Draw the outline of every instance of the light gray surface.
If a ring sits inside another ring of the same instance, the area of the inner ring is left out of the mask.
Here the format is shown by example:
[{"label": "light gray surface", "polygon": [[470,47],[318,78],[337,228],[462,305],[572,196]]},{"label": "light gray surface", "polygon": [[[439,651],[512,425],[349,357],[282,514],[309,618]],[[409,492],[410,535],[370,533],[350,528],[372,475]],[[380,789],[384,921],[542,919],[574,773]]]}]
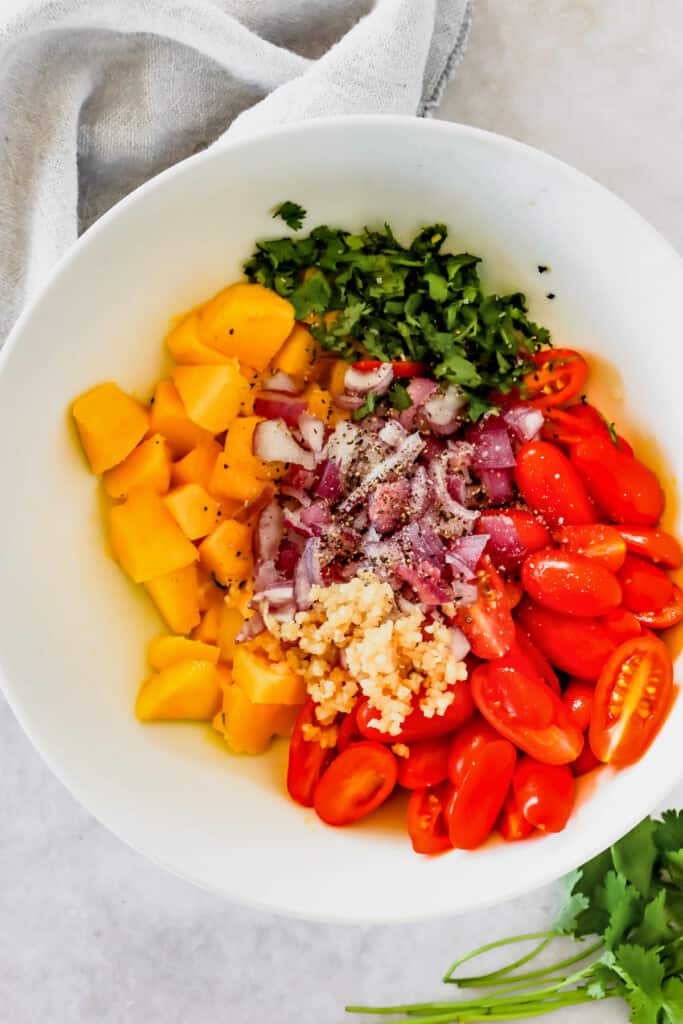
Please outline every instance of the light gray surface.
[{"label": "light gray surface", "polygon": [[[499,908],[447,921],[402,927],[339,928],[290,921],[228,905],[169,876],[126,848],[91,819],[49,774],[3,703],[0,707],[0,806],[3,812],[0,853],[0,1024],[175,1024],[342,1024],[342,1005],[349,1000],[382,1002],[440,996],[438,979],[445,966],[458,953],[488,939],[549,924],[558,898],[555,886]],[[680,168],[683,155],[683,67],[676,47],[683,31],[683,9],[677,0],[639,1],[626,5],[617,0],[519,0],[513,4],[479,0],[469,55],[441,110],[441,116],[506,133],[557,154],[612,187],[652,221],[675,244],[683,250]],[[607,1024],[627,1019],[618,1005],[603,1004],[556,1014],[558,1024]],[[277,843],[266,858],[277,871]],[[683,805],[683,786],[669,802]]]}]

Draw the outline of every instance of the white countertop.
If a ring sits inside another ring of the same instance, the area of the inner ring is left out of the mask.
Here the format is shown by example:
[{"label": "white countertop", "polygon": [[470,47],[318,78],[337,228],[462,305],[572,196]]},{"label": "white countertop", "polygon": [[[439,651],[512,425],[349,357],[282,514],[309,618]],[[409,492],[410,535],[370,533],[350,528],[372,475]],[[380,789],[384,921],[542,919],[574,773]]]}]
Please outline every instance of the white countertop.
[{"label": "white countertop", "polygon": [[[128,849],[93,820],[47,771],[0,698],[0,921],[0,1021],[10,1024],[223,1024],[342,1024],[345,1001],[391,1002],[441,997],[438,978],[455,955],[490,939],[550,925],[558,897],[555,886],[487,912],[438,922],[400,927],[328,927],[287,920],[229,905],[172,877]],[[476,0],[475,22],[468,54],[439,115],[507,134],[558,155],[621,194],[683,252],[683,210],[680,169],[683,164],[683,63],[680,58],[683,6],[676,0],[625,4],[618,0]],[[608,1003],[562,1012],[551,1019],[561,1024],[607,1024],[628,1019],[623,1007]],[[683,788],[679,788],[669,803],[683,805]]]}]

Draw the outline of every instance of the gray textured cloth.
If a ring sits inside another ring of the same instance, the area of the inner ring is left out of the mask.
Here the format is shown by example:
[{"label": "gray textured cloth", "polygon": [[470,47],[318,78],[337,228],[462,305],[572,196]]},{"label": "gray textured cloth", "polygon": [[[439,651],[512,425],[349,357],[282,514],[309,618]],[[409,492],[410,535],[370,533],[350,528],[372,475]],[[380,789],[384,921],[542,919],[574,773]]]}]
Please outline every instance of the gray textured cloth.
[{"label": "gray textured cloth", "polygon": [[244,135],[306,118],[359,113],[425,114],[434,109],[463,52],[469,29],[471,0],[259,0],[18,0],[0,0],[0,342],[27,298],[82,230],[127,192],[166,167],[228,135]]}]

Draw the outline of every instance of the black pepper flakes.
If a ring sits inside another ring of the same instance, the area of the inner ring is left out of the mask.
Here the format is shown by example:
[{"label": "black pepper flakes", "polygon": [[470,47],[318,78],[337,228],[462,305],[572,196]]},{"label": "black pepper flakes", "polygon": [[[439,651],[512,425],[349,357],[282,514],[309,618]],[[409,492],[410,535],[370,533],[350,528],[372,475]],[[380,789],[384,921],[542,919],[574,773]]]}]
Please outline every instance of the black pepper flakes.
[{"label": "black pepper flakes", "polygon": [[546,296],[547,299],[552,300],[556,297],[555,294],[556,293],[549,292]]},{"label": "black pepper flakes", "polygon": [[550,268],[546,265],[538,265],[537,269],[540,274],[542,274],[548,272]]}]

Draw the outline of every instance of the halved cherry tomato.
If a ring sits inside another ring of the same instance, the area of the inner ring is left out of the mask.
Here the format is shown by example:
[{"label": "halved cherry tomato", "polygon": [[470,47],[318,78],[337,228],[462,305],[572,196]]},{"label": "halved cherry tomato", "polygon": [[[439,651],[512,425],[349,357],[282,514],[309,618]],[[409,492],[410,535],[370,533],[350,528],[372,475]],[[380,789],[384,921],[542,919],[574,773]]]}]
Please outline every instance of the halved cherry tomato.
[{"label": "halved cherry tomato", "polygon": [[356,718],[357,708],[356,704],[351,711],[345,715],[339,727],[338,731],[336,747],[338,752],[342,752],[352,742],[360,737],[358,730]]},{"label": "halved cherry tomato", "polygon": [[482,746],[476,754],[474,762],[465,775],[460,785],[454,789],[446,807],[446,817],[451,844],[457,849],[474,849],[483,843],[493,829],[509,790],[516,763],[516,750],[508,740],[498,739]]},{"label": "halved cherry tomato", "polygon": [[315,788],[323,772],[334,756],[333,749],[323,747],[316,741],[305,740],[303,736],[303,726],[316,724],[314,701],[309,698],[300,710],[294,726],[290,740],[288,756],[287,786],[290,796],[298,803],[307,807],[313,806]]},{"label": "halved cherry tomato", "polygon": [[474,604],[459,609],[456,618],[457,623],[470,641],[472,652],[477,658],[488,659],[499,657],[510,648],[514,640],[514,623],[506,596],[505,584],[486,554],[480,559],[477,570],[478,597]]},{"label": "halved cherry tomato", "polygon": [[657,612],[670,603],[673,597],[673,583],[663,570],[648,561],[633,555],[628,555],[618,575],[622,590],[624,606],[635,614]]},{"label": "halved cherry tomato", "polygon": [[314,807],[319,817],[329,825],[344,826],[370,814],[388,798],[396,785],[398,769],[395,756],[382,744],[366,741],[349,745],[328,767],[317,784],[314,795]]},{"label": "halved cherry tomato", "polygon": [[570,764],[571,771],[575,777],[579,777],[591,771],[595,768],[604,764],[594,754],[588,742],[588,733],[586,730],[584,747],[576,760]]},{"label": "halved cherry tomato", "polygon": [[451,741],[447,764],[447,774],[453,784],[459,786],[476,759],[478,752],[484,744],[500,739],[500,734],[481,717],[476,718],[462,727]]},{"label": "halved cherry tomato", "polygon": [[569,349],[544,349],[531,356],[537,368],[525,376],[523,383],[524,394],[537,408],[544,409],[564,404],[580,391],[587,377],[588,369],[585,359],[578,353]]},{"label": "halved cherry tomato", "polygon": [[605,662],[619,642],[616,636],[602,620],[563,615],[545,608],[526,599],[516,610],[518,621],[534,643],[556,668],[583,679],[596,680]]},{"label": "halved cherry tomato", "polygon": [[560,683],[558,677],[549,661],[534,644],[520,626],[516,623],[516,639],[515,644],[507,656],[515,660],[523,674],[531,674],[536,673],[558,696],[561,691]]},{"label": "halved cherry tomato", "polygon": [[542,522],[528,510],[515,508],[486,509],[478,519],[475,528],[475,533],[489,535],[489,552],[496,567],[510,572],[520,566],[526,555],[548,546],[551,542],[550,533]]},{"label": "halved cherry tomato", "polygon": [[407,827],[414,851],[418,853],[431,855],[441,853],[452,848],[445,817],[445,805],[451,793],[450,785],[446,782],[431,789],[414,790],[410,796],[407,812]]},{"label": "halved cherry tomato", "polygon": [[417,706],[406,718],[398,734],[392,735],[381,731],[375,726],[370,724],[379,714],[366,700],[357,705],[357,724],[359,732],[368,739],[388,744],[399,742],[409,743],[420,740],[442,736],[452,733],[473,716],[475,710],[468,681],[459,681],[452,686],[453,700],[442,715],[434,715],[428,718]]},{"label": "halved cherry tomato", "polygon": [[629,443],[622,437],[611,433],[606,420],[597,409],[585,402],[579,402],[565,410],[557,409],[549,409],[545,411],[545,421],[542,431],[543,438],[555,443],[571,445],[595,435],[609,438],[624,453],[632,455],[633,451]]},{"label": "halved cherry tomato", "polygon": [[574,552],[599,562],[612,572],[619,570],[623,564],[626,556],[626,542],[616,527],[598,523],[562,527],[554,532],[554,539],[561,549]]},{"label": "halved cherry tomato", "polygon": [[591,496],[614,522],[654,526],[660,518],[664,505],[664,496],[656,475],[639,460],[621,451],[608,439],[596,436],[573,445],[570,459]]},{"label": "halved cherry tomato", "polygon": [[504,584],[506,599],[509,609],[512,610],[518,605],[524,596],[524,592],[521,583],[515,579],[505,579]]},{"label": "halved cherry tomato", "polygon": [[398,759],[398,783],[408,789],[422,789],[426,787],[434,786],[446,779],[448,775],[449,752],[451,745],[450,737],[445,736],[421,740],[410,744],[408,757]]},{"label": "halved cherry tomato", "polygon": [[619,606],[621,599],[621,588],[615,576],[599,562],[573,552],[546,549],[528,556],[522,568],[522,583],[525,590],[533,600],[547,608],[570,615],[591,617],[602,615]]},{"label": "halved cherry tomato", "polygon": [[509,792],[497,823],[498,830],[505,841],[516,841],[525,838],[534,831],[534,826],[526,819],[517,805],[513,791]]},{"label": "halved cherry tomato", "polygon": [[564,691],[562,698],[574,724],[584,733],[590,724],[594,695],[594,686],[583,680],[575,679],[570,679]]},{"label": "halved cherry tomato", "polygon": [[641,624],[657,630],[670,628],[683,620],[683,591],[674,583],[672,599],[669,603],[657,611],[640,612],[635,615]]},{"label": "halved cherry tomato", "polygon": [[538,441],[523,445],[518,452],[515,473],[516,484],[526,504],[553,528],[565,525],[596,522],[595,510],[582,481],[572,464],[559,448],[546,442]]},{"label": "halved cherry tomato", "polygon": [[514,666],[490,663],[478,666],[471,678],[472,695],[479,710],[486,720],[501,734],[536,759],[548,764],[564,764],[575,760],[583,746],[583,736],[573,723],[561,699],[548,687],[533,678],[526,677]]},{"label": "halved cherry tomato", "polygon": [[[391,364],[395,378],[403,378],[421,376],[424,372],[424,364],[419,362],[401,361],[393,361]],[[353,369],[363,372],[372,372],[381,366],[382,362],[378,360],[363,360],[353,364]]]},{"label": "halved cherry tomato", "polygon": [[675,569],[679,568],[683,562],[683,552],[677,539],[667,532],[654,527],[619,525],[617,528],[629,551],[666,568]]},{"label": "halved cherry tomato", "polygon": [[531,824],[542,831],[549,832],[558,832],[563,830],[570,816],[574,801],[575,784],[573,775],[568,765],[552,765],[541,763],[530,757],[523,757],[517,766],[513,777],[512,786],[516,805]]},{"label": "halved cherry tomato", "polygon": [[637,618],[629,611],[623,608],[617,608],[601,618],[601,622],[606,626],[613,637],[616,644],[622,643],[626,640],[642,635],[643,630]]},{"label": "halved cherry tomato", "polygon": [[664,643],[654,636],[646,636],[625,642],[616,649],[605,665],[597,683],[589,734],[590,745],[595,755],[602,761],[618,766],[628,765],[639,759],[647,749],[662,725],[670,706],[673,689],[673,672],[670,654]]}]

